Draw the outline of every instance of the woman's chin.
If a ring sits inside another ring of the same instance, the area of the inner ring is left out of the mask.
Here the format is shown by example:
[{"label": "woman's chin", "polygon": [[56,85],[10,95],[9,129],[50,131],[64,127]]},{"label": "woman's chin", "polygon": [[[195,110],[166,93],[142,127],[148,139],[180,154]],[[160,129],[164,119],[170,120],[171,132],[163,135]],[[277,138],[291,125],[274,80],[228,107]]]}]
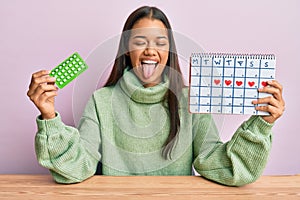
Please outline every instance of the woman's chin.
[{"label": "woman's chin", "polygon": [[153,77],[146,78],[144,77],[142,78],[140,78],[140,80],[142,83],[144,87],[152,87],[160,83],[160,82],[159,80],[155,80],[155,78]]}]

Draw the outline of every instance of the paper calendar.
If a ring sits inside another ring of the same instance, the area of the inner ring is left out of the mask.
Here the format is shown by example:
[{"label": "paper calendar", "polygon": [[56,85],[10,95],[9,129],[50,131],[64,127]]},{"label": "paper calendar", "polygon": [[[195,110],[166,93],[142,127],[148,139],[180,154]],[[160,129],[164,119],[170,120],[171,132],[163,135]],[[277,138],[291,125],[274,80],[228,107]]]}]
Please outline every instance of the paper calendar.
[{"label": "paper calendar", "polygon": [[275,79],[275,71],[276,59],[274,54],[257,54],[253,55],[243,54],[229,54],[207,53],[192,53],[190,61],[190,76],[189,99],[189,109],[191,113],[207,113],[240,114],[263,115],[269,115],[269,113],[255,110],[255,105],[253,105],[251,101],[271,95],[270,94],[258,92],[258,88],[263,87],[268,87],[267,81]]}]

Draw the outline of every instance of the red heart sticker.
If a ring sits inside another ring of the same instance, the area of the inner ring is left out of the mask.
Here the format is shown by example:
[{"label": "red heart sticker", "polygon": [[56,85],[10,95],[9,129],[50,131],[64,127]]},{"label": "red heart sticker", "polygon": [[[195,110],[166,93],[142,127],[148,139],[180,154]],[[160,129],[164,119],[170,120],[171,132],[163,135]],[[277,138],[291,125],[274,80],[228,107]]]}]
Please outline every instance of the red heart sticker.
[{"label": "red heart sticker", "polygon": [[236,85],[239,86],[240,86],[244,83],[241,81],[236,81]]},{"label": "red heart sticker", "polygon": [[219,79],[215,79],[214,82],[217,86],[220,82],[220,80]]},{"label": "red heart sticker", "polygon": [[233,82],[230,80],[225,80],[225,84],[228,86]]},{"label": "red heart sticker", "polygon": [[268,84],[267,81],[262,81],[261,85],[262,84],[265,88]]},{"label": "red heart sticker", "polygon": [[251,88],[252,87],[256,84],[254,83],[256,82],[252,81],[253,82],[249,81],[248,84]]}]

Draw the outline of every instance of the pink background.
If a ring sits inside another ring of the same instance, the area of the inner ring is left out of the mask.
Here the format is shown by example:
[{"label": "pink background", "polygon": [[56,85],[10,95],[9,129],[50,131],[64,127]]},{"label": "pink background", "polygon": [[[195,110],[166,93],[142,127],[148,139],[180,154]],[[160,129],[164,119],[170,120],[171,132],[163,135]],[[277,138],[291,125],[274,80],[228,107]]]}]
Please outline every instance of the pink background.
[{"label": "pink background", "polygon": [[[211,52],[246,53],[274,53],[277,57],[277,64],[276,79],[280,81],[284,87],[284,95],[286,102],[286,110],[283,117],[279,119],[274,127],[274,140],[269,162],[263,174],[300,174],[300,136],[297,126],[299,122],[299,101],[298,96],[299,88],[297,84],[300,70],[300,1],[296,0],[283,1],[263,0],[241,1],[237,0],[219,1],[196,1],[186,0],[175,4],[172,0],[160,1],[120,1],[113,0],[107,1],[89,0],[85,1],[73,0],[60,1],[56,0],[47,1],[29,0],[25,1],[17,0],[0,0],[0,51],[2,72],[0,82],[1,91],[0,162],[0,173],[49,173],[46,169],[39,166],[36,160],[34,150],[34,138],[36,130],[35,118],[39,114],[26,95],[31,75],[35,71],[42,69],[51,69],[76,50],[86,59],[98,45],[119,34],[127,17],[133,10],[142,5],[155,5],[162,9],[168,16],[175,31],[184,35],[203,47],[205,51]],[[56,107],[63,117],[64,122],[70,125],[74,125],[72,102],[73,92],[76,88],[74,82],[59,92],[56,102]],[[219,123],[221,137],[226,141],[242,121],[246,120],[249,116],[227,116],[216,116]],[[184,64],[183,71],[188,71]]]}]

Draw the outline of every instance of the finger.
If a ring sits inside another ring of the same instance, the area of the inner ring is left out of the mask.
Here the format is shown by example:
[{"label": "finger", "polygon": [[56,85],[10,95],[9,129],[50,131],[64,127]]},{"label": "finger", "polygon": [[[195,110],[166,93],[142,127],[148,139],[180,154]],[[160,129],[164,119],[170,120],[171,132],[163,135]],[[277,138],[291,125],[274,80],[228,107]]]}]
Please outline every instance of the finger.
[{"label": "finger", "polygon": [[[278,104],[279,105],[280,105],[284,107],[285,105],[285,101],[283,99],[281,94],[275,93],[278,91],[273,91],[275,92],[271,95],[273,96],[265,97],[266,98],[262,98],[260,99],[264,99],[266,100],[261,100],[257,103],[259,104],[261,102],[266,102],[272,104],[276,105],[273,103],[271,103],[276,101]],[[268,101],[269,100],[271,101]]]},{"label": "finger", "polygon": [[37,85],[32,85],[30,89],[28,90],[27,94],[30,98],[31,100],[34,99],[36,99],[32,97],[34,96],[38,96],[44,92],[45,91],[51,90],[55,90],[58,88],[54,88],[56,87],[52,84],[41,84]]},{"label": "finger", "polygon": [[253,101],[254,104],[258,104],[255,109],[258,110],[268,112],[276,119],[280,117],[283,113],[285,109],[285,108],[284,104],[273,97],[271,96],[263,98]]},{"label": "finger", "polygon": [[32,74],[32,78],[37,78],[45,75],[49,75],[50,73],[50,71],[48,70],[41,70]]},{"label": "finger", "polygon": [[283,90],[283,86],[276,80],[270,80],[269,82],[268,80],[268,85],[269,85],[280,90],[282,92]]},{"label": "finger", "polygon": [[39,101],[41,102],[45,102],[50,99],[58,95],[57,91],[52,91],[48,92],[44,92],[41,96],[40,94]]},{"label": "finger", "polygon": [[280,106],[280,102],[272,96],[267,97],[263,98],[262,98],[252,101],[253,104],[269,104],[271,105],[279,108]]},{"label": "finger", "polygon": [[283,110],[282,110],[277,107],[270,105],[266,105],[262,106],[259,106],[255,107],[256,110],[270,113],[270,115],[274,117],[274,119],[278,119],[283,113]]},{"label": "finger", "polygon": [[59,89],[54,85],[49,85],[41,84],[43,85],[39,85],[39,86],[36,90],[36,94],[39,95],[41,95],[43,93],[52,91],[56,91]]},{"label": "finger", "polygon": [[273,98],[275,99],[283,104],[284,104],[284,103],[281,92],[280,91],[278,88],[270,87],[266,87],[268,88],[261,88],[257,90],[260,92],[265,93],[272,94],[272,96],[266,98]]},{"label": "finger", "polygon": [[50,77],[49,75],[45,75],[37,78],[32,79],[27,95],[29,96],[33,94],[34,92],[35,94],[35,90],[42,84],[46,84],[44,83],[54,85],[55,79],[56,81],[55,77]]},{"label": "finger", "polygon": [[282,96],[283,87],[282,86],[279,82],[275,80],[270,80],[272,81],[268,81],[268,84],[269,86],[261,88],[258,89],[259,92],[269,93],[274,95],[274,97],[278,99],[280,101],[282,101],[283,97]]},{"label": "finger", "polygon": [[52,77],[48,75],[44,75],[46,76],[42,76],[34,79],[32,81],[33,84],[31,85],[39,85],[45,83],[51,83],[55,82],[55,77]]},{"label": "finger", "polygon": [[30,85],[34,84],[36,79],[39,79],[41,77],[46,76],[50,74],[50,71],[46,70],[41,70],[37,72],[32,74],[31,81]]},{"label": "finger", "polygon": [[38,103],[38,100],[41,95],[46,92],[55,91],[59,90],[58,89],[55,85],[50,85],[42,84],[38,86],[34,92],[30,95],[29,96],[32,101],[36,103]]}]

